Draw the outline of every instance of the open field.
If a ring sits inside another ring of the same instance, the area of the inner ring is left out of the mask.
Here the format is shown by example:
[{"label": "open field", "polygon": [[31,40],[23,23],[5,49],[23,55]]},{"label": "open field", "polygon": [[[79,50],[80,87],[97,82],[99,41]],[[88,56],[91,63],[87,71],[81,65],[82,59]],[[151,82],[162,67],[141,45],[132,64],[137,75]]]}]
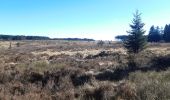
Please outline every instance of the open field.
[{"label": "open field", "polygon": [[170,44],[166,43],[155,43],[149,44],[147,49],[139,54],[135,56],[135,64],[139,67],[136,69],[129,69],[128,66],[130,66],[129,62],[129,58],[126,52],[121,43],[116,42],[106,43],[103,46],[97,45],[97,42],[90,42],[68,41],[47,41],[11,41],[11,49],[9,49],[10,43],[9,41],[1,41],[0,44],[0,99],[5,100],[63,100],[169,100],[170,98],[170,54]]}]

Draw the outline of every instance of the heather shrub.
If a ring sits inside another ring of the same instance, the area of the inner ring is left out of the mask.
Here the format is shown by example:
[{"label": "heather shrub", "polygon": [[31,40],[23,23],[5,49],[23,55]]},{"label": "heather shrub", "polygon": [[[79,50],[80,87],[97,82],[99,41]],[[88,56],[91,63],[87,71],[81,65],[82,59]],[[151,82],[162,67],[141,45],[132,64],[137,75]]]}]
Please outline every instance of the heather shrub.
[{"label": "heather shrub", "polygon": [[170,83],[169,77],[167,80],[167,76],[168,78],[170,73],[168,71],[166,72],[148,72],[144,73],[140,72],[131,73],[129,77],[129,80],[133,82],[136,86],[136,92],[138,99],[139,100],[169,100],[170,98],[170,86],[169,81]]},{"label": "heather shrub", "polygon": [[115,93],[116,91],[116,95],[114,96],[114,100],[137,100],[136,88],[135,84],[134,84],[130,82],[123,82],[125,83],[120,83],[116,88]]},{"label": "heather shrub", "polygon": [[112,100],[115,94],[114,91],[114,85],[112,84],[110,84],[106,82],[107,83],[103,82],[98,84],[97,84],[94,86],[86,85],[82,88],[81,93],[81,99],[84,100]]}]

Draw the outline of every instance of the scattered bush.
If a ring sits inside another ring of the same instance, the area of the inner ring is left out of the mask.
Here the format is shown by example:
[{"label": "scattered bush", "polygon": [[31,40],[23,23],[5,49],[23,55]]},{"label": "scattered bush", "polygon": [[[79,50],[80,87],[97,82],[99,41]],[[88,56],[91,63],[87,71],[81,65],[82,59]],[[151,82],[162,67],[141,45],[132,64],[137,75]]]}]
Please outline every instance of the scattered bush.
[{"label": "scattered bush", "polygon": [[100,47],[104,45],[104,41],[101,40],[97,42],[97,45]]}]

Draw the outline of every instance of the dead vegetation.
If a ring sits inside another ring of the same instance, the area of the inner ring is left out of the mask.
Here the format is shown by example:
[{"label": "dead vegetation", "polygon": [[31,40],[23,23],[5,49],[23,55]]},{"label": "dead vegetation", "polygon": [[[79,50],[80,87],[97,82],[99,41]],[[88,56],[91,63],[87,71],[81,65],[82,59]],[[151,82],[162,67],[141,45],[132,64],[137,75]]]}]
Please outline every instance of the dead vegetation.
[{"label": "dead vegetation", "polygon": [[[99,47],[96,42],[79,42],[57,41],[19,41],[15,43],[20,42],[20,46],[13,47],[13,44],[11,49],[6,48],[0,49],[0,99],[5,100],[24,100],[22,99],[28,100],[32,99],[33,100],[166,100],[170,99],[170,91],[169,77],[170,73],[169,69],[170,65],[170,57],[169,44],[149,44],[149,48],[143,52],[136,56],[134,62],[129,63],[127,59],[130,59],[122,47],[120,43],[113,43],[109,44],[105,43],[104,45]],[[134,64],[139,67],[133,69],[130,66]]]}]

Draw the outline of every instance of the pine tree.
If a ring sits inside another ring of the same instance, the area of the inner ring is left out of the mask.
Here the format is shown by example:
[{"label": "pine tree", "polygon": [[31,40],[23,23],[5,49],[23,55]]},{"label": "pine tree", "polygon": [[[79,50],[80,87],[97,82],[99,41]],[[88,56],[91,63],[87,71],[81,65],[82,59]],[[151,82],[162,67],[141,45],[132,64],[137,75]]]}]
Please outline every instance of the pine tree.
[{"label": "pine tree", "polygon": [[148,36],[148,42],[157,42],[161,41],[162,35],[161,36],[161,31],[158,25],[155,29],[154,25],[152,26],[151,26]]},{"label": "pine tree", "polygon": [[153,42],[154,41],[152,36],[153,36],[154,31],[155,33],[155,29],[154,25],[152,25],[149,32],[148,37],[148,42]]},{"label": "pine tree", "polygon": [[141,17],[141,13],[137,12],[139,11],[137,10],[134,15],[134,17],[132,21],[132,24],[130,24],[131,30],[127,32],[129,33],[129,34],[127,38],[124,42],[124,45],[126,49],[127,49],[129,53],[138,53],[143,50],[146,46],[147,40],[146,42],[146,37],[144,36],[145,30],[144,32],[143,28],[145,24],[143,23],[142,22],[140,15]]},{"label": "pine tree", "polygon": [[164,31],[163,38],[165,42],[170,42],[170,25],[166,25],[164,29]]}]

